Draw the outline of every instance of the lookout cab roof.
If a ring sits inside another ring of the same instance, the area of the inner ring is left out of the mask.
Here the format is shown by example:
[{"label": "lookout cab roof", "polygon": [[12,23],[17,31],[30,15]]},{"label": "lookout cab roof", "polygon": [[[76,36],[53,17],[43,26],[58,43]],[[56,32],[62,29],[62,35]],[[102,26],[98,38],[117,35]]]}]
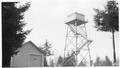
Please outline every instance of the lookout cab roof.
[{"label": "lookout cab roof", "polygon": [[68,15],[66,24],[68,25],[72,24],[70,25],[75,25],[79,26],[79,25],[87,23],[87,21],[85,21],[85,15],[77,12],[75,12],[73,13],[69,15]]}]

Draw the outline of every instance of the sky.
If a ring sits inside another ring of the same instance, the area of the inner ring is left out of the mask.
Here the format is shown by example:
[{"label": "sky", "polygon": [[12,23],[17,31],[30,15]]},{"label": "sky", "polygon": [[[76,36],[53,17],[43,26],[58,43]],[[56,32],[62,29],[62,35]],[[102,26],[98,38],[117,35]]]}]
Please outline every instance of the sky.
[{"label": "sky", "polygon": [[[113,55],[112,37],[111,33],[107,32],[102,32],[96,31],[96,29],[94,27],[94,20],[93,20],[95,13],[93,9],[94,8],[96,8],[103,9],[105,5],[107,0],[29,0],[31,4],[31,5],[27,12],[26,10],[25,17],[25,19],[24,19],[27,24],[24,29],[25,30],[27,30],[32,29],[31,33],[28,35],[25,41],[26,42],[31,40],[34,43],[38,46],[42,46],[45,42],[47,40],[52,44],[53,48],[52,48],[54,51],[56,56],[61,55],[63,55],[63,50],[65,46],[65,41],[66,29],[67,25],[65,24],[67,19],[67,16],[72,13],[76,12],[81,13],[85,15],[86,19],[89,22],[86,25],[88,37],[90,39],[94,41],[90,44],[90,49],[92,60],[95,60],[98,56],[102,58],[105,58],[103,57],[108,56],[112,61],[113,59]],[[119,46],[118,39],[118,34],[116,31],[115,36],[116,46],[117,58],[118,56],[118,44]],[[21,0],[21,2],[28,2],[28,0]]]},{"label": "sky", "polygon": [[[25,30],[32,29],[31,33],[27,36],[26,42],[30,40],[36,44],[38,46],[42,46],[45,42],[47,40],[52,44],[53,48],[52,48],[57,56],[59,55],[63,55],[63,50],[65,46],[65,41],[66,29],[67,25],[65,24],[67,19],[67,16],[72,13],[76,12],[81,13],[85,15],[86,19],[89,22],[86,25],[88,37],[90,39],[94,41],[90,44],[91,54],[92,59],[95,60],[99,55],[103,60],[105,56],[108,56],[112,61],[113,59],[112,41],[112,37],[111,33],[107,32],[102,32],[96,31],[96,29],[94,27],[94,20],[93,20],[95,13],[93,9],[94,8],[96,8],[103,9],[105,5],[107,0],[50,0],[52,1],[46,0],[34,0],[36,1],[31,1],[31,5],[29,9],[25,14],[25,22],[28,23],[26,27],[24,28]],[[118,56],[118,34],[117,32],[115,34],[116,46],[117,58]]]}]

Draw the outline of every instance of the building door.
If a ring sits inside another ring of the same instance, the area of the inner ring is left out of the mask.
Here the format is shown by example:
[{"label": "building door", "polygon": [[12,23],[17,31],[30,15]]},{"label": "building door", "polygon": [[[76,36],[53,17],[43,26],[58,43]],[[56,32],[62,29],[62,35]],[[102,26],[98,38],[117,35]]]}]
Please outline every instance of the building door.
[{"label": "building door", "polygon": [[29,63],[29,67],[42,67],[43,65],[43,59],[42,55],[38,55],[30,54]]}]

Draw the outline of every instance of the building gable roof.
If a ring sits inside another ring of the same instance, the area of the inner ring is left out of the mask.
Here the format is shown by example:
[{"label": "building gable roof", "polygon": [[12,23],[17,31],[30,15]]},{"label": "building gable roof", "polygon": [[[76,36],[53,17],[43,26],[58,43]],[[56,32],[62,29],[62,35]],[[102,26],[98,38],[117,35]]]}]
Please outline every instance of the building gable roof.
[{"label": "building gable roof", "polygon": [[32,44],[32,46],[34,46],[37,50],[45,55],[44,51],[37,47],[32,41],[27,41],[29,42],[24,43],[22,47],[19,49],[17,50],[19,50],[25,46],[27,45],[25,44]]}]

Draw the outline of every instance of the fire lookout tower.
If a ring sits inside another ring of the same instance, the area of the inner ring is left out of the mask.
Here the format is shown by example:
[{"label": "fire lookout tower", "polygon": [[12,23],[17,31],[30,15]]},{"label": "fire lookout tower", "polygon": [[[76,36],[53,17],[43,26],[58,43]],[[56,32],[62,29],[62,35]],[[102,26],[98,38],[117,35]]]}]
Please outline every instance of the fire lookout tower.
[{"label": "fire lookout tower", "polygon": [[[64,54],[64,58],[67,57],[67,54],[71,54],[72,52],[72,54],[71,58],[67,59],[69,60],[74,56],[76,61],[72,63],[75,64],[75,66],[77,66],[79,65],[77,64],[82,62],[86,63],[89,67],[91,59],[90,53],[90,49],[89,46],[92,41],[90,40],[88,40],[86,30],[86,26],[85,26],[87,22],[86,20],[85,22],[85,15],[84,15],[80,13],[74,12],[76,13],[73,13],[68,16],[68,19],[66,23],[65,23],[67,26],[67,30],[65,42]],[[64,61],[64,63],[66,62],[70,62],[68,61]]]}]

